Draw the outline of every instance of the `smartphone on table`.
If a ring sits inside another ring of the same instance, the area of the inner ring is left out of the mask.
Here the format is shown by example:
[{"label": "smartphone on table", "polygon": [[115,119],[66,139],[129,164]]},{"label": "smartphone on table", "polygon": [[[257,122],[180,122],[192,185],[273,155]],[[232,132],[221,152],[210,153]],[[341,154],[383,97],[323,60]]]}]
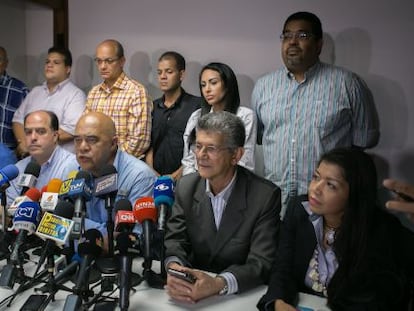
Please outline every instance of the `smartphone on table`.
[{"label": "smartphone on table", "polygon": [[176,269],[168,268],[167,272],[171,275],[178,278],[186,281],[192,284],[194,284],[196,281],[196,277],[190,273],[177,270]]}]

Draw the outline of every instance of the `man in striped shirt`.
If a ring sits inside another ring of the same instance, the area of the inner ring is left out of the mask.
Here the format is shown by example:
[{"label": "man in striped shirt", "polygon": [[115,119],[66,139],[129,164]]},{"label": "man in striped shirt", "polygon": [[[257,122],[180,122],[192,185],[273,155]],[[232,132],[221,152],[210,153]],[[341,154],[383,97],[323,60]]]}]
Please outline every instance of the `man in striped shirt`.
[{"label": "man in striped shirt", "polygon": [[88,95],[85,112],[95,111],[104,113],[112,118],[115,123],[120,149],[138,158],[142,158],[150,145],[152,118],[151,120],[152,106],[152,102],[144,86],[134,80],[127,77],[123,70],[123,67],[125,63],[124,50],[121,44],[115,40],[106,40],[99,44],[96,50],[96,56],[95,61],[103,81],[102,83],[92,88]]},{"label": "man in striped shirt", "polygon": [[308,12],[298,12],[293,14],[286,20],[281,37],[281,53],[285,67],[264,76],[257,81],[252,96],[252,107],[256,112],[258,119],[258,143],[263,145],[265,177],[275,183],[282,189],[283,199],[283,214],[289,200],[298,195],[305,194],[317,161],[321,154],[336,147],[356,146],[362,148],[372,147],[377,144],[379,137],[378,122],[372,95],[363,80],[350,71],[320,62],[319,57],[323,44],[321,23],[318,17]]}]

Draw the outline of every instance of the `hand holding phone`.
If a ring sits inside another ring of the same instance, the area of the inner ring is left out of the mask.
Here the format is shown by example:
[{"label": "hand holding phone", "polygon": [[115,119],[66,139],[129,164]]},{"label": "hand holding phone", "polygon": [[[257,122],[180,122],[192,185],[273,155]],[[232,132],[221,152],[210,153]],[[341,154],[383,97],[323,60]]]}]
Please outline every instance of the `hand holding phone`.
[{"label": "hand holding phone", "polygon": [[177,270],[176,269],[168,268],[168,274],[172,275],[173,276],[186,281],[192,284],[194,284],[196,281],[197,280],[195,276],[190,273]]},{"label": "hand holding phone", "polygon": [[408,202],[414,202],[414,199],[411,197],[403,193],[393,190],[392,191],[405,201]]}]

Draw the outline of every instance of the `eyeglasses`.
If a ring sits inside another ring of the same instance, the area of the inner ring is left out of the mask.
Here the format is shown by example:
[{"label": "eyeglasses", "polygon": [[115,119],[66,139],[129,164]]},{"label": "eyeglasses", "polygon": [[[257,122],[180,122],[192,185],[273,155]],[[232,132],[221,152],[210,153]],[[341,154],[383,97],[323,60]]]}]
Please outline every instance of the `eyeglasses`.
[{"label": "eyeglasses", "polygon": [[280,39],[283,41],[288,41],[292,39],[297,39],[301,41],[305,41],[314,36],[312,33],[304,31],[300,31],[298,32],[285,32],[280,35]]},{"label": "eyeglasses", "polygon": [[111,58],[103,59],[95,58],[94,60],[97,65],[100,65],[104,63],[105,64],[110,65],[114,63],[120,59],[121,58]]},{"label": "eyeglasses", "polygon": [[213,157],[213,158],[218,156],[221,150],[230,149],[232,148],[225,146],[217,146],[211,145],[205,146],[201,144],[196,143],[191,146],[191,149],[194,153],[199,154],[204,150],[208,155],[208,156]]},{"label": "eyeglasses", "polygon": [[95,145],[98,141],[99,143],[99,137],[91,135],[89,136],[74,136],[74,141],[75,145],[81,145],[84,140],[86,144],[91,145]]}]

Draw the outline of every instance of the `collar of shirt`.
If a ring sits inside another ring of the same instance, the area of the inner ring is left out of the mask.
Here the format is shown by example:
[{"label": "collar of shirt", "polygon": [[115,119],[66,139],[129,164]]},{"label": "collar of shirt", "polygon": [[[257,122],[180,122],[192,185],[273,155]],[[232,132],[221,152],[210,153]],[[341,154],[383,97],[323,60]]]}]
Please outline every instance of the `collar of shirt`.
[{"label": "collar of shirt", "polygon": [[[310,77],[314,74],[321,65],[321,63],[322,62],[318,61],[306,71],[304,75],[304,80],[298,84],[304,83],[309,77]],[[295,77],[293,73],[289,71],[287,67],[285,67],[284,66],[287,77],[291,80],[295,80]]]},{"label": "collar of shirt", "polygon": [[42,87],[43,85],[43,88],[48,95],[51,95],[62,89],[69,81],[69,78],[68,78],[63,81],[57,84],[57,86],[50,92],[48,87],[47,85],[47,81],[43,82]]},{"label": "collar of shirt", "polygon": [[106,92],[110,93],[112,89],[125,89],[125,86],[127,78],[126,74],[123,72],[122,72],[117,79],[113,85],[109,88],[106,85],[104,81],[100,84],[100,88]]},{"label": "collar of shirt", "polygon": [[[113,162],[113,165],[116,169],[119,176],[119,173],[118,168],[122,167],[123,156],[123,152],[118,148],[117,152],[116,153],[115,158]],[[117,196],[121,198],[128,198],[130,191],[125,189],[120,189],[119,187],[118,191]]]},{"label": "collar of shirt", "polygon": [[3,75],[0,76],[0,84],[4,84],[9,80],[10,80],[11,77],[8,75],[6,71],[5,71]]},{"label": "collar of shirt", "polygon": [[[41,165],[41,172],[50,167],[54,161],[55,158],[58,157],[59,150],[61,147],[57,145],[49,158],[46,162]],[[30,160],[36,162],[34,158],[32,156]]]},{"label": "collar of shirt", "polygon": [[[302,204],[309,215],[309,219],[313,225],[315,234],[317,241],[316,249],[318,250],[317,258],[318,264],[319,281],[326,286],[330,281],[334,274],[338,266],[338,263],[334,252],[332,246],[328,246],[326,249],[323,247],[324,231],[323,227],[324,225],[323,216],[316,214],[311,211],[309,206],[309,202],[303,202]],[[305,277],[305,282],[310,288],[312,283],[309,274],[311,268],[309,267]]]},{"label": "collar of shirt", "polygon": [[183,98],[186,93],[184,89],[182,87],[181,89],[181,93],[180,95],[174,103],[174,104],[167,108],[164,104],[165,102],[165,95],[162,96],[162,101],[157,105],[161,108],[167,109],[174,109],[172,108],[180,106],[181,103]]},{"label": "collar of shirt", "polygon": [[237,172],[236,172],[233,177],[232,179],[226,187],[219,193],[215,196],[214,195],[211,191],[210,186],[208,181],[206,179],[206,194],[209,196],[211,203],[213,211],[214,219],[217,230],[219,227],[221,222],[222,216],[227,205],[227,202],[229,198],[235,183],[235,180]]},{"label": "collar of shirt", "polygon": [[209,183],[207,179],[206,181],[206,193],[211,199],[220,197],[221,198],[227,202],[234,187],[235,181],[237,175],[237,171],[236,170],[233,176],[233,177],[229,183],[221,192],[216,195],[213,194],[211,190],[210,184]]}]

